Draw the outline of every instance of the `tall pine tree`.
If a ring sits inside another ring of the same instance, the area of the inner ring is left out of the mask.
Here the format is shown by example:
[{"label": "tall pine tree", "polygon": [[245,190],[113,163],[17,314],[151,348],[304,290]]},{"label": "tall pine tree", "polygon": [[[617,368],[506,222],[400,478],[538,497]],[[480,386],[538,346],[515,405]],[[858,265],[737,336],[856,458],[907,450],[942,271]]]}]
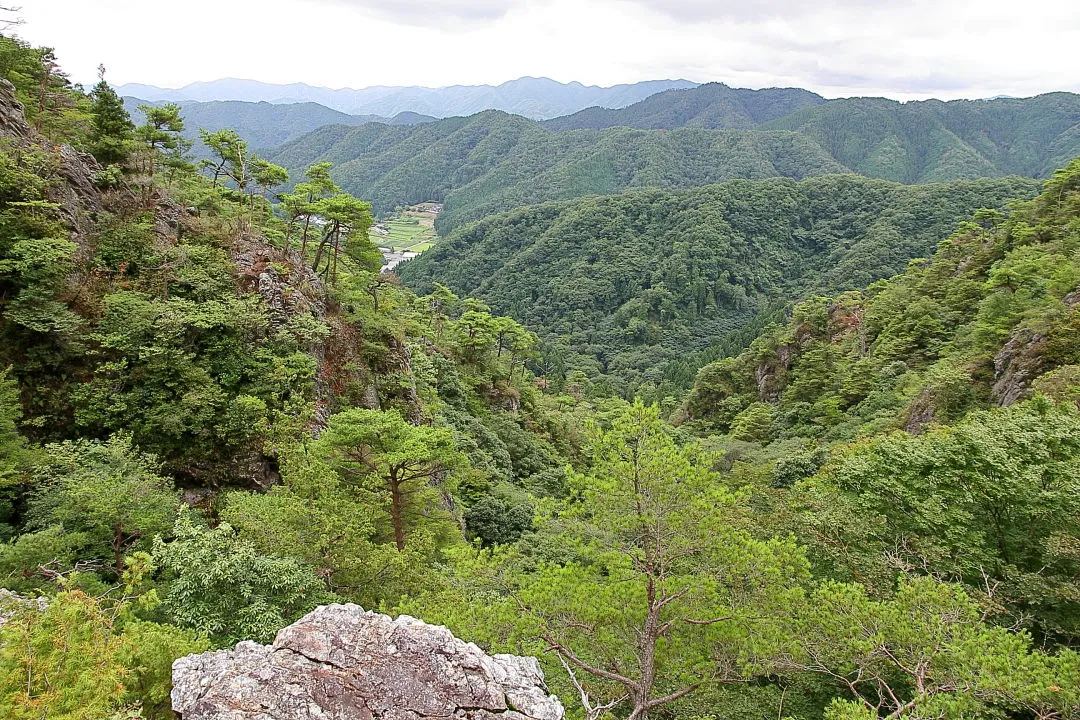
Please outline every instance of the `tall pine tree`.
[{"label": "tall pine tree", "polygon": [[99,66],[99,82],[91,93],[94,117],[91,138],[91,146],[94,156],[104,165],[124,163],[127,158],[135,127],[121,99],[105,80],[105,66]]}]

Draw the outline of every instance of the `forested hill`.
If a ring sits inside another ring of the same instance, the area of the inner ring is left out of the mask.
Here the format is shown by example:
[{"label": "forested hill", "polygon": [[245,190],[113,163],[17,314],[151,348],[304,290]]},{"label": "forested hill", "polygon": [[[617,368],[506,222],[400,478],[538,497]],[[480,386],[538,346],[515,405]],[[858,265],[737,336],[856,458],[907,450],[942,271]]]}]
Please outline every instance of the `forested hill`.
[{"label": "forested hill", "polygon": [[931,182],[951,179],[1014,173],[1031,177],[1045,177],[1080,153],[1080,94],[1061,92],[1026,98],[1001,98],[990,100],[925,101],[902,103],[881,98],[854,98],[834,100],[820,106],[803,108],[791,115],[764,125],[765,129],[795,131],[811,137],[841,163],[857,173],[906,183]]},{"label": "forested hill", "polygon": [[[200,102],[186,101],[180,103],[186,124],[185,137],[197,141],[200,128],[213,132],[224,129],[233,129],[254,148],[272,149],[321,127],[332,124],[354,126],[375,122],[394,125],[414,125],[435,119],[414,113],[404,113],[390,118],[374,115],[349,115],[316,103],[275,104],[263,102],[223,101]],[[124,97],[124,106],[135,122],[143,122],[144,116],[138,108],[143,105],[161,105],[165,103],[147,101],[132,97]]]},{"label": "forested hill", "polygon": [[1033,196],[1037,182],[1016,178],[958,182],[944,185],[907,186],[847,175],[804,180],[735,181],[683,192],[646,191],[524,208],[458,229],[430,251],[403,266],[401,276],[408,286],[425,293],[435,281],[485,302],[536,330],[546,341],[546,358],[552,376],[580,369],[588,379],[618,393],[642,392],[695,370],[686,356],[740,332],[758,315],[812,292],[857,288],[902,271],[910,258],[925,255],[978,207],[1003,208],[1012,198]]},{"label": "forested hill", "polygon": [[[137,128],[104,78],[89,93],[71,83],[49,50],[0,34],[0,718],[5,720],[190,720],[260,705],[289,719],[373,707],[434,714],[447,676],[416,665],[428,685],[403,700],[400,686],[329,663],[302,637],[354,644],[373,635],[332,608],[293,625],[320,605],[386,608],[398,633],[423,627],[414,618],[446,627],[490,652],[534,655],[570,718],[792,718],[797,720],[914,720],[915,718],[1080,719],[1080,163],[1059,171],[1040,196],[1001,213],[1008,196],[1033,197],[1036,182],[1018,177],[911,186],[847,175],[738,181],[679,192],[652,190],[527,207],[459,229],[405,276],[432,293],[419,296],[382,271],[369,204],[341,190],[324,163],[309,167],[291,192],[286,171],[260,157],[234,131],[210,138],[216,163],[193,163],[185,152],[183,111],[174,105],[149,109]],[[908,266],[902,276],[832,300],[809,300],[786,328],[770,327],[742,356],[703,370],[690,402],[665,397],[644,372],[800,295],[857,286]],[[484,660],[467,702],[446,704],[457,714],[562,716],[554,698],[495,689],[501,672],[538,678],[533,660]],[[492,314],[484,296],[545,328],[547,347],[516,320]],[[283,658],[285,673],[228,669]],[[441,640],[438,660],[478,657]],[[636,389],[664,402],[627,401],[612,392]],[[477,297],[429,281],[436,270]],[[328,636],[311,620],[343,617]],[[907,263],[939,244],[931,262]]]},{"label": "forested hill", "polygon": [[545,121],[543,126],[555,130],[596,129],[619,126],[646,129],[670,129],[687,126],[720,129],[749,129],[766,122],[784,117],[803,107],[823,104],[827,101],[816,93],[796,88],[770,88],[759,90],[733,88],[721,83],[710,83],[694,88],[666,90],[625,108],[592,107],[573,114]]},{"label": "forested hill", "polygon": [[588,195],[608,194],[635,187],[688,188],[740,177],[802,177],[842,172],[846,169],[810,140],[793,133],[754,133],[686,128],[669,132],[620,128],[557,133],[524,118],[493,111],[469,117],[453,118],[414,127],[363,126],[356,128],[333,126],[322,128],[281,148],[271,159],[291,170],[300,170],[321,159],[335,162],[334,178],[346,189],[371,201],[377,214],[397,206],[430,200],[446,202],[437,224],[441,233],[464,223],[519,206]]},{"label": "forested hill", "polygon": [[930,425],[956,422],[969,411],[1013,404],[1039,391],[1068,402],[1080,400],[1076,387],[1080,377],[1080,265],[1077,254],[1080,207],[1080,159],[1055,174],[1037,199],[1015,206],[1009,216],[982,209],[939,244],[931,259],[913,264],[906,272],[857,292],[812,299],[797,307],[790,322],[766,329],[744,353],[703,367],[687,406],[687,418],[727,433],[754,418],[753,440],[766,441],[797,436],[840,441],[900,427],[916,433]]},{"label": "forested hill", "polygon": [[[272,159],[297,174],[312,163],[327,159],[337,164],[334,177],[347,190],[372,201],[376,214],[425,200],[446,203],[436,227],[442,235],[466,222],[523,205],[649,187],[672,189],[696,187],[735,178],[802,177],[848,172],[905,183],[936,182],[1013,174],[1042,178],[1080,151],[1080,96],[1062,93],[1018,100],[900,103],[875,99],[852,99],[805,106],[787,117],[740,131],[686,126],[666,131],[618,127],[558,132],[523,118],[494,111],[407,128],[329,126],[294,141],[277,150]],[[650,113],[693,114],[695,103],[679,99],[708,98],[710,93],[741,98],[735,112],[726,99],[703,111],[698,121],[729,117],[732,123],[746,122],[751,111],[762,119],[787,102],[798,104],[797,91],[734,91],[721,85],[664,93],[634,107],[649,107],[641,122],[651,124]]]}]

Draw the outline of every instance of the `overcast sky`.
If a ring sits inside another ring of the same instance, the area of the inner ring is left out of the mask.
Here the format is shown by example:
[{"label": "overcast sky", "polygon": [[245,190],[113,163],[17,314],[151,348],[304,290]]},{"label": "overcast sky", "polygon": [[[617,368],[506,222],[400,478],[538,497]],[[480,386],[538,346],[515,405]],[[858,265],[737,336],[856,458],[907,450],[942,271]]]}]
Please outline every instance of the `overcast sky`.
[{"label": "overcast sky", "polygon": [[405,85],[495,84],[527,75],[603,85],[662,78],[725,82],[738,87],[799,86],[830,96],[881,95],[902,99],[1029,95],[1056,90],[1080,91],[1080,3],[1076,0],[1009,1],[991,0],[565,0],[325,0],[22,0],[23,38],[55,47],[62,63],[75,80],[90,82],[102,62],[113,85],[135,81],[172,88],[194,81],[231,77],[338,87]]}]

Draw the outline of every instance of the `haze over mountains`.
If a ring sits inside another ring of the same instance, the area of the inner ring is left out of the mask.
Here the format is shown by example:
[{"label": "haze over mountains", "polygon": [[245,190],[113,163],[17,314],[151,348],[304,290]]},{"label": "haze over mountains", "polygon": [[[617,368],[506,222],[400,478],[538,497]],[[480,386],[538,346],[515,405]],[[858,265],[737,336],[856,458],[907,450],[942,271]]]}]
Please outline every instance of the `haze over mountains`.
[{"label": "haze over mountains", "polygon": [[[350,115],[313,102],[281,104],[228,100],[207,102],[191,101],[179,101],[185,121],[185,136],[197,140],[199,129],[214,131],[230,128],[235,130],[255,149],[275,148],[325,125],[354,126],[375,122],[390,125],[409,125],[432,121],[437,118],[404,111],[391,118],[375,115]],[[159,105],[167,101],[152,101],[128,96],[123,98],[125,107],[136,122],[143,122],[143,113],[137,108],[141,105]]]},{"label": "haze over mountains", "polygon": [[497,109],[535,119],[547,119],[569,114],[593,106],[612,108],[625,107],[663,90],[695,87],[696,83],[684,80],[659,80],[605,87],[587,86],[577,82],[562,83],[546,78],[525,77],[498,85],[456,86],[438,88],[377,86],[359,89],[332,89],[297,83],[281,85],[250,80],[226,79],[193,83],[178,89],[170,89],[140,84],[127,84],[116,88],[120,94],[152,101],[208,101],[231,100],[280,104],[314,102],[345,113],[391,117],[406,111],[437,117],[467,115],[490,109]]}]

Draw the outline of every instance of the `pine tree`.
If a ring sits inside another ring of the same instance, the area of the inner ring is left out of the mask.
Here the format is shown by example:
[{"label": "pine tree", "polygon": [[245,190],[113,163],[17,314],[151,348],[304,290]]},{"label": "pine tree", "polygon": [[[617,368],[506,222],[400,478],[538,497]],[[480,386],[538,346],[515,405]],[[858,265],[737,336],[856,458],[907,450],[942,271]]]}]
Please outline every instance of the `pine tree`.
[{"label": "pine tree", "polygon": [[127,159],[135,127],[119,96],[108,84],[104,78],[105,70],[104,66],[99,66],[99,82],[94,88],[91,94],[93,102],[93,127],[91,135],[91,150],[95,157],[104,165],[124,163]]}]

